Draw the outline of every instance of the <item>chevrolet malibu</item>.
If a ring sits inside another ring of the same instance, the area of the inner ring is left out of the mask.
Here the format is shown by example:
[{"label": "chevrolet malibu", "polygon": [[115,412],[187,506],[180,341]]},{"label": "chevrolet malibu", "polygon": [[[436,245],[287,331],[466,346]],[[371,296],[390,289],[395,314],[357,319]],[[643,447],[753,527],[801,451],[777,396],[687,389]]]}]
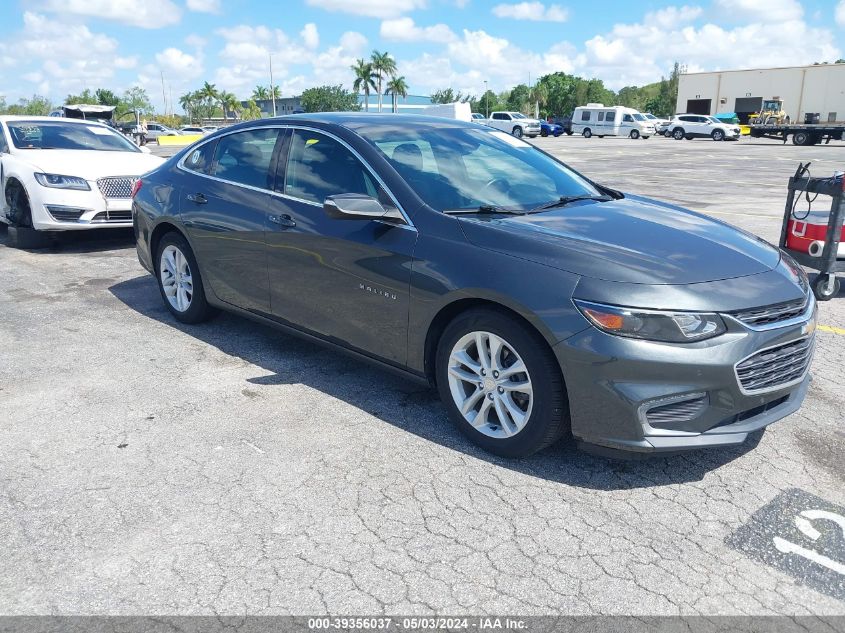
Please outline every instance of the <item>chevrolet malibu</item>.
[{"label": "chevrolet malibu", "polygon": [[132,226],[130,196],[134,183],[140,175],[162,164],[162,159],[151,155],[108,126],[91,121],[50,117],[4,116],[0,118],[0,178],[4,194],[0,203],[0,221],[18,227],[31,228],[37,231],[60,231]]},{"label": "chevrolet malibu", "polygon": [[570,434],[580,443],[615,450],[655,452],[741,444],[749,434],[797,410],[807,392],[817,310],[804,273],[790,258],[762,240],[709,217],[668,204],[619,192],[597,183],[522,140],[468,123],[431,117],[348,113],[290,116],[237,125],[215,133],[178,154],[136,184],[133,213],[139,260],[156,278],[165,305],[179,322],[198,324],[223,309],[336,346],[434,385],[457,428],[482,447],[502,456],[526,456]]}]

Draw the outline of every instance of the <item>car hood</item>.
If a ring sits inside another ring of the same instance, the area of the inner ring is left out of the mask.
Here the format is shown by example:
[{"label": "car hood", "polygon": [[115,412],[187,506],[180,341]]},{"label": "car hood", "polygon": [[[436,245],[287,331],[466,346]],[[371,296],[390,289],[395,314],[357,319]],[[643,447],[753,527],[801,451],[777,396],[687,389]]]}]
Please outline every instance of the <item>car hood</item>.
[{"label": "car hood", "polygon": [[159,166],[164,162],[163,158],[144,153],[115,151],[73,150],[26,150],[20,156],[41,172],[82,177],[89,181],[106,176],[134,176],[141,175]]},{"label": "car hood", "polygon": [[535,214],[520,216],[458,216],[467,239],[477,246],[554,267],[587,277],[609,281],[645,284],[689,284],[748,276],[773,270],[780,261],[780,251],[759,238],[715,219],[682,208],[635,196],[606,202],[587,201]]}]

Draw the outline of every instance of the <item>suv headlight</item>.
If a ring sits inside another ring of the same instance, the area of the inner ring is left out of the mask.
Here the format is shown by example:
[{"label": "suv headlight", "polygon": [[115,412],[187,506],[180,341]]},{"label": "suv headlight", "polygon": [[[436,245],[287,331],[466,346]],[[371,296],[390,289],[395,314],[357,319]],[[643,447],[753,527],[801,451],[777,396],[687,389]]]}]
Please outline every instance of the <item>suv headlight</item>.
[{"label": "suv headlight", "polygon": [[687,343],[708,339],[726,332],[725,324],[719,315],[710,313],[658,311],[608,305],[578,300],[574,303],[588,320],[599,329],[614,335],[655,341],[677,343]]},{"label": "suv headlight", "polygon": [[81,190],[91,190],[88,182],[83,178],[72,176],[42,173],[35,173],[34,176],[37,182],[43,186],[53,188]]}]

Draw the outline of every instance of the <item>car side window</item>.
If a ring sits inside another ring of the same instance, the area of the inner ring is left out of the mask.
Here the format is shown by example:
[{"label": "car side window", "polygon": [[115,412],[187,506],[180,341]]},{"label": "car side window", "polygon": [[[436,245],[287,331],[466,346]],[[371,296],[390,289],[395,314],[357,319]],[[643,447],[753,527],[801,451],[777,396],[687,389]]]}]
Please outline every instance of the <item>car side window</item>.
[{"label": "car side window", "polygon": [[604,119],[605,113],[603,112],[599,112],[598,115],[598,121],[603,121]]},{"label": "car side window", "polygon": [[632,122],[634,121],[633,117],[629,114],[625,114],[623,120],[625,122]]},{"label": "car side window", "polygon": [[291,138],[285,174],[284,193],[290,196],[315,203],[322,204],[328,196],[345,193],[354,193],[372,196],[383,200],[384,194],[358,158],[345,146],[331,137],[315,132],[295,130]]},{"label": "car side window", "polygon": [[271,189],[271,177],[270,166],[274,149],[280,130],[276,128],[264,128],[234,133],[220,138],[215,149],[211,175],[237,183],[265,189]]},{"label": "car side window", "polygon": [[6,136],[5,131],[0,126],[0,153],[9,153],[9,145]]},{"label": "car side window", "polygon": [[216,145],[216,141],[206,143],[195,149],[186,157],[183,163],[184,167],[189,170],[204,174],[210,174],[211,166],[213,161],[214,151]]},{"label": "car side window", "polygon": [[614,122],[615,120],[615,115],[616,113],[612,111],[606,113],[606,117],[605,118],[606,122]]},{"label": "car side window", "polygon": [[685,116],[680,116],[679,119],[680,120],[684,122],[693,122],[694,120],[694,118],[693,117]]}]

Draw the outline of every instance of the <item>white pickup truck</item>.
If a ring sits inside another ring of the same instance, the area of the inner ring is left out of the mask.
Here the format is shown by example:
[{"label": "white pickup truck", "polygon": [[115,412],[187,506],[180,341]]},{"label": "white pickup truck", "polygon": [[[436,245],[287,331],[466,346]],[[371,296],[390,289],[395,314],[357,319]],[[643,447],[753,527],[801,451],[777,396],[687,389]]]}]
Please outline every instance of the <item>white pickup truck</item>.
[{"label": "white pickup truck", "polygon": [[541,125],[539,120],[527,117],[520,112],[506,111],[497,111],[491,113],[490,118],[479,122],[502,131],[509,133],[518,138],[525,136],[533,138],[541,134]]}]

